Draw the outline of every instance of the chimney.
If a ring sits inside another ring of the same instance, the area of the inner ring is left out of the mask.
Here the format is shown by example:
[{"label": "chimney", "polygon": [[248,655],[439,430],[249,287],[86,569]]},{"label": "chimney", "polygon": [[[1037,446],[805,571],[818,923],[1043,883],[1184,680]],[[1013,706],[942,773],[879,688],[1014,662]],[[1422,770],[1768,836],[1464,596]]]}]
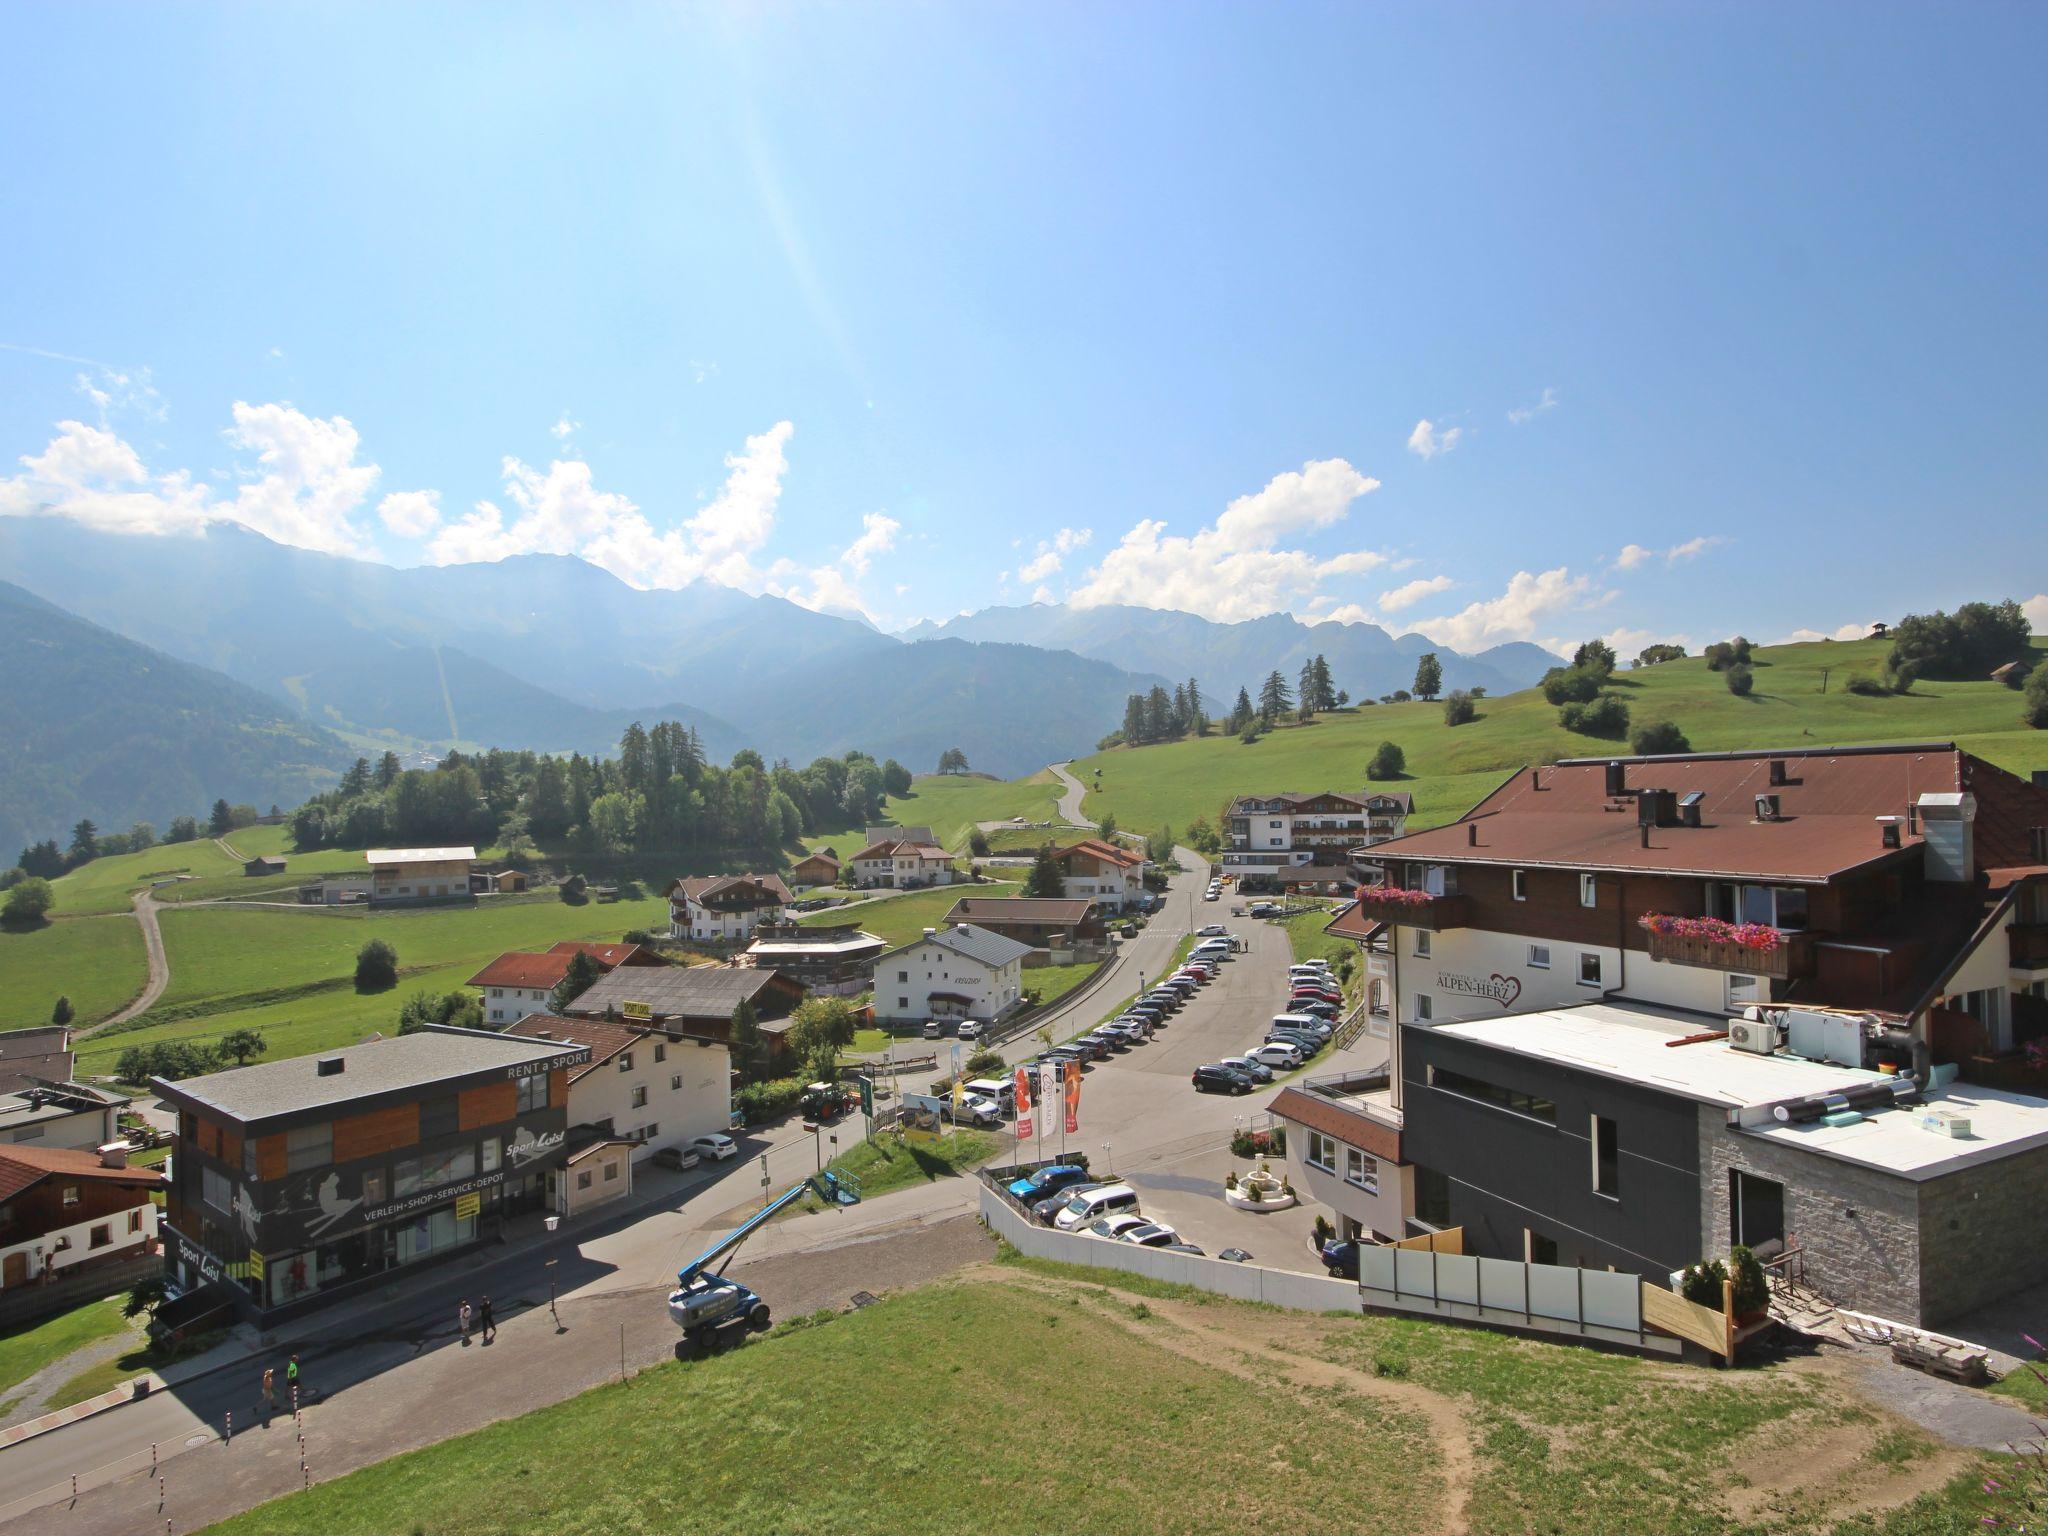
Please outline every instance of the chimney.
[{"label": "chimney", "polygon": [[1609,761],[1605,766],[1605,793],[1610,798],[1622,796],[1626,793],[1626,774],[1624,765],[1619,761]]},{"label": "chimney", "polygon": [[1787,781],[1786,762],[1780,758],[1773,758],[1768,760],[1768,783],[1774,787],[1783,786]]},{"label": "chimney", "polygon": [[316,1058],[316,1075],[322,1077],[342,1074],[345,1068],[345,1058],[339,1055]]},{"label": "chimney", "polygon": [[1650,841],[1651,823],[1643,821],[1639,822],[1640,844],[1642,848],[1647,849],[1651,846]]},{"label": "chimney", "polygon": [[2030,861],[2037,864],[2048,864],[2048,826],[2037,825],[2029,828]]},{"label": "chimney", "polygon": [[1779,797],[1773,794],[1756,794],[1755,799],[1755,818],[1759,823],[1779,821]]},{"label": "chimney", "polygon": [[922,932],[926,938],[935,937],[938,931],[937,927],[925,927]]},{"label": "chimney", "polygon": [[1699,791],[1692,791],[1683,796],[1679,804],[1679,820],[1681,825],[1692,828],[1699,828],[1701,824],[1701,813],[1704,794]]},{"label": "chimney", "polygon": [[1902,845],[1902,819],[1896,815],[1881,815],[1875,818],[1878,824],[1882,847],[1889,849],[1899,849]]},{"label": "chimney", "polygon": [[1966,883],[1974,878],[1972,826],[1977,807],[1974,796],[1965,791],[1921,794],[1917,803],[1923,827],[1926,878],[1932,881]]},{"label": "chimney", "polygon": [[1467,829],[1467,846],[1476,847],[1478,843],[1476,822],[1467,821],[1466,825]]},{"label": "chimney", "polygon": [[128,1164],[130,1145],[125,1139],[99,1145],[96,1150],[101,1166],[109,1168],[125,1168]]},{"label": "chimney", "polygon": [[1531,776],[1530,785],[1532,791],[1540,791],[1542,787],[1540,779],[1540,767],[1532,766],[1530,772]]}]

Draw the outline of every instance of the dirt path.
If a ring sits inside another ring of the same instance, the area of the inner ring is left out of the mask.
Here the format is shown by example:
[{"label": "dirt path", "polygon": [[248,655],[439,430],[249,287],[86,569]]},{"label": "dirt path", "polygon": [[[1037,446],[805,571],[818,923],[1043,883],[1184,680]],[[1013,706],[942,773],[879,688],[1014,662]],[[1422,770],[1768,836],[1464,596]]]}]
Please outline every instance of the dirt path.
[{"label": "dirt path", "polygon": [[1062,785],[1062,793],[1058,803],[1059,812],[1069,823],[1077,825],[1092,825],[1085,816],[1082,809],[1082,800],[1086,789],[1081,781],[1071,773],[1069,763],[1050,764],[1051,770]]},{"label": "dirt path", "polygon": [[145,888],[131,897],[132,912],[141,928],[145,944],[148,975],[145,986],[135,999],[118,1012],[97,1024],[74,1032],[75,1039],[83,1039],[139,1016],[155,1004],[167,987],[171,975],[158,919],[158,906],[151,891]]}]

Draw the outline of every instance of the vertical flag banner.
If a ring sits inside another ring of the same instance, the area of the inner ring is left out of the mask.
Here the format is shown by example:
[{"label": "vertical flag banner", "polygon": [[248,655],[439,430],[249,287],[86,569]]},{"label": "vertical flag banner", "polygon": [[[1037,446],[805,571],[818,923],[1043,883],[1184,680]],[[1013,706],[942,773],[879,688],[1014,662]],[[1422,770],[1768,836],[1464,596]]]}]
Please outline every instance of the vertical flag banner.
[{"label": "vertical flag banner", "polygon": [[956,1124],[965,1111],[966,1091],[964,1080],[956,1077],[952,1090],[951,1098],[952,1112]]},{"label": "vertical flag banner", "polygon": [[1060,1082],[1060,1068],[1051,1063],[1041,1065],[1038,1101],[1043,1107],[1048,1119],[1058,1103],[1061,1091]]},{"label": "vertical flag banner", "polygon": [[1033,1103],[1031,1075],[1027,1067],[1019,1066],[1014,1075],[1016,1126],[1016,1134],[1020,1143],[1032,1137],[1033,1133],[1032,1111]]},{"label": "vertical flag banner", "polygon": [[1081,1067],[1079,1062],[1070,1060],[1065,1067],[1065,1129],[1069,1134],[1079,1130],[1078,1110],[1081,1093]]}]

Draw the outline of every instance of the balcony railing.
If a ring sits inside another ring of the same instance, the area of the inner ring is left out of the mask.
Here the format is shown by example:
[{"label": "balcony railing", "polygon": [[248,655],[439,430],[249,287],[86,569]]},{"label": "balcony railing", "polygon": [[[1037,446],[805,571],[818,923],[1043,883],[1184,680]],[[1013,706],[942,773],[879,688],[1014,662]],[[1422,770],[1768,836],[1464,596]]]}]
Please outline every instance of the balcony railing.
[{"label": "balcony railing", "polygon": [[1373,919],[1395,925],[1439,931],[1462,928],[1468,920],[1468,899],[1462,895],[1427,896],[1420,900],[1414,899],[1414,893],[1391,887],[1365,887],[1358,892],[1360,911]]},{"label": "balcony railing", "polygon": [[1813,936],[1803,933],[1781,933],[1779,944],[1768,950],[1731,943],[1651,932],[1647,933],[1648,951],[1654,960],[1727,972],[1738,972],[1784,980],[1810,975],[1813,968]]},{"label": "balcony railing", "polygon": [[2014,923],[2008,927],[2011,948],[2010,965],[2017,969],[2032,969],[2048,967],[2048,923]]}]

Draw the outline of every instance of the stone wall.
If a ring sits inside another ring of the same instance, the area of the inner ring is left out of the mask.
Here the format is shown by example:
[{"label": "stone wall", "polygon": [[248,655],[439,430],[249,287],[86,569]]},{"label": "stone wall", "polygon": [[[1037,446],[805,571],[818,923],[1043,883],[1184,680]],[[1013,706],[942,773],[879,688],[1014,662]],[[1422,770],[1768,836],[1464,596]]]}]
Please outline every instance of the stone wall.
[{"label": "stone wall", "polygon": [[1927,1322],[1935,1326],[2048,1276],[2048,1149],[2043,1146],[1927,1181],[1921,1187],[1920,1288]]},{"label": "stone wall", "polygon": [[1911,1180],[1748,1136],[1728,1127],[1723,1109],[1700,1107],[1701,1251],[1706,1256],[1723,1256],[1731,1246],[1729,1170],[1739,1169],[1784,1185],[1786,1234],[1804,1250],[1806,1280],[1836,1304],[1906,1323],[1924,1323],[1920,1248],[1921,1236],[1919,1189]]}]

